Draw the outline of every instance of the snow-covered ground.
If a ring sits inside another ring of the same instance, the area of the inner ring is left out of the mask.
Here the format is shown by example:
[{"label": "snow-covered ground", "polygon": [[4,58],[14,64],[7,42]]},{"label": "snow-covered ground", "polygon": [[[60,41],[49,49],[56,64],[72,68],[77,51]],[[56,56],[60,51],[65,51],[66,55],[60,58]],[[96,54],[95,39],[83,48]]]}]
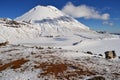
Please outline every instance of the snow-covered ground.
[{"label": "snow-covered ground", "polygon": [[[119,80],[120,78],[120,59],[117,57],[120,56],[120,51],[119,49],[120,45],[120,40],[119,38],[115,38],[95,39],[85,39],[80,37],[72,36],[64,36],[62,37],[55,37],[51,38],[45,37],[41,37],[37,39],[24,39],[13,42],[6,46],[1,46],[0,51],[0,80],[34,80],[32,79],[38,80],[42,80],[46,79],[53,80],[53,79],[60,80],[86,80],[93,77],[98,76],[105,78],[107,80]],[[105,59],[104,52],[106,51],[110,51],[114,49],[117,55],[116,59],[107,60]],[[93,53],[92,55],[85,52],[89,51]],[[21,63],[25,60],[26,60],[25,63]],[[101,54],[104,56],[99,56],[99,54]],[[18,62],[21,61],[23,61],[22,62]]]},{"label": "snow-covered ground", "polygon": [[27,45],[6,45],[8,46],[1,47],[0,50],[0,80],[34,80],[32,79],[38,80],[42,80],[47,79],[51,80],[56,79],[61,80],[74,80],[72,79],[79,80],[85,80],[88,78],[95,76],[101,76],[107,79],[108,80],[119,80],[120,78],[120,69],[119,71],[120,65],[120,60],[118,59],[111,60],[107,60],[104,58],[100,56],[98,56],[87,54],[83,52],[74,50],[63,49],[60,47],[46,47]]},{"label": "snow-covered ground", "polygon": [[119,57],[120,55],[120,49],[119,51],[120,44],[119,46],[120,42],[120,39],[118,38],[114,39],[116,38],[112,39],[108,39],[98,40],[86,40],[80,43],[75,46],[65,46],[64,49],[76,50],[80,51],[78,50],[86,52],[89,51],[93,52],[95,54],[103,54],[103,56],[105,51],[110,51],[115,50],[116,53]]}]

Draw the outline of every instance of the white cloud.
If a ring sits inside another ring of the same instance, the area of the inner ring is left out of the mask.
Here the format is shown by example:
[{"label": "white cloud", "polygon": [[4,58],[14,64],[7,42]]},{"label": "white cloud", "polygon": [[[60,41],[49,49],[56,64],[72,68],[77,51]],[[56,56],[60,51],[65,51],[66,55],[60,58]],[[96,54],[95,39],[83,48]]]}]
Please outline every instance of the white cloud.
[{"label": "white cloud", "polygon": [[95,19],[108,20],[110,16],[108,13],[100,14],[100,12],[95,10],[95,8],[84,5],[76,6],[74,5],[70,2],[69,2],[63,7],[62,11],[71,16],[75,18],[81,18],[82,17],[86,19],[92,19],[90,18]]},{"label": "white cloud", "polygon": [[104,20],[103,25],[114,26],[114,23],[113,22],[105,21]]}]

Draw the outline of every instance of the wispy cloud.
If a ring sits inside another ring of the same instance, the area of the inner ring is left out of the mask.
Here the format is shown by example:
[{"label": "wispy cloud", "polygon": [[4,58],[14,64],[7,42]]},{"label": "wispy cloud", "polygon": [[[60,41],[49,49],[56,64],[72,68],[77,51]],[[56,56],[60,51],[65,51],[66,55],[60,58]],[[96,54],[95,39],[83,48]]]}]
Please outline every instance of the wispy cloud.
[{"label": "wispy cloud", "polygon": [[110,16],[108,13],[101,14],[99,11],[95,10],[95,8],[84,5],[74,6],[76,5],[74,5],[70,2],[69,2],[63,7],[62,11],[71,16],[75,18],[81,18],[82,17],[86,19],[97,19],[104,20],[108,20]]},{"label": "wispy cloud", "polygon": [[109,21],[103,21],[103,25],[114,26],[114,23]]}]

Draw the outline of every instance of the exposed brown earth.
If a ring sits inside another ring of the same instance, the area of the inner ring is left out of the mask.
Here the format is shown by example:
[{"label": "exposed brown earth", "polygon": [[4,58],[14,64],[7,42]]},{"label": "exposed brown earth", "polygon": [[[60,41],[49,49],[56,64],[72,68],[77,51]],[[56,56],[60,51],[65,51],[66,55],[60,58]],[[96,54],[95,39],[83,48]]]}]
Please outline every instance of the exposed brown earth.
[{"label": "exposed brown earth", "polygon": [[58,64],[54,64],[50,63],[52,64],[46,63],[42,63],[38,66],[35,66],[35,68],[39,68],[43,69],[44,73],[40,74],[43,75],[52,74],[56,76],[59,74],[57,73],[62,73],[63,75],[63,72],[67,70],[67,65],[66,65],[62,63]]},{"label": "exposed brown earth", "polygon": [[29,61],[30,60],[26,60],[23,58],[16,60],[6,64],[2,65],[0,65],[0,71],[2,71],[8,68],[15,69],[20,68],[22,64],[23,64]]},{"label": "exposed brown earth", "polygon": [[[43,71],[44,72],[40,73],[39,77],[42,76],[52,75],[55,76],[56,79],[64,79],[64,78],[68,80],[72,77],[76,77],[84,75],[89,76],[87,75],[91,76],[89,75],[95,75],[95,73],[88,70],[87,68],[84,70],[85,67],[81,68],[83,67],[79,65],[79,66],[73,64],[65,63],[54,63],[56,64],[50,63],[40,63],[40,64],[34,67],[34,68],[38,69],[42,69]],[[69,69],[70,68],[72,69]]]}]

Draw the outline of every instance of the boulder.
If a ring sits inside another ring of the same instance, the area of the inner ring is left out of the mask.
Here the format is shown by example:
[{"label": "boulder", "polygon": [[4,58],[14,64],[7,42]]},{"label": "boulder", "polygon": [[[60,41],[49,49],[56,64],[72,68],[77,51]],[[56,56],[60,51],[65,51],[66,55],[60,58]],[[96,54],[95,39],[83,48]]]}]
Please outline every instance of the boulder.
[{"label": "boulder", "polygon": [[0,43],[0,48],[1,46],[5,46],[10,43],[7,41],[5,42]]},{"label": "boulder", "polygon": [[118,56],[118,59],[120,59],[120,56]]},{"label": "boulder", "polygon": [[92,55],[94,54],[90,51],[88,51],[85,53]]},{"label": "boulder", "polygon": [[98,55],[102,57],[104,55],[100,54]]},{"label": "boulder", "polygon": [[114,50],[112,51],[106,51],[105,54],[105,58],[107,59],[111,59],[116,57],[116,54]]}]

